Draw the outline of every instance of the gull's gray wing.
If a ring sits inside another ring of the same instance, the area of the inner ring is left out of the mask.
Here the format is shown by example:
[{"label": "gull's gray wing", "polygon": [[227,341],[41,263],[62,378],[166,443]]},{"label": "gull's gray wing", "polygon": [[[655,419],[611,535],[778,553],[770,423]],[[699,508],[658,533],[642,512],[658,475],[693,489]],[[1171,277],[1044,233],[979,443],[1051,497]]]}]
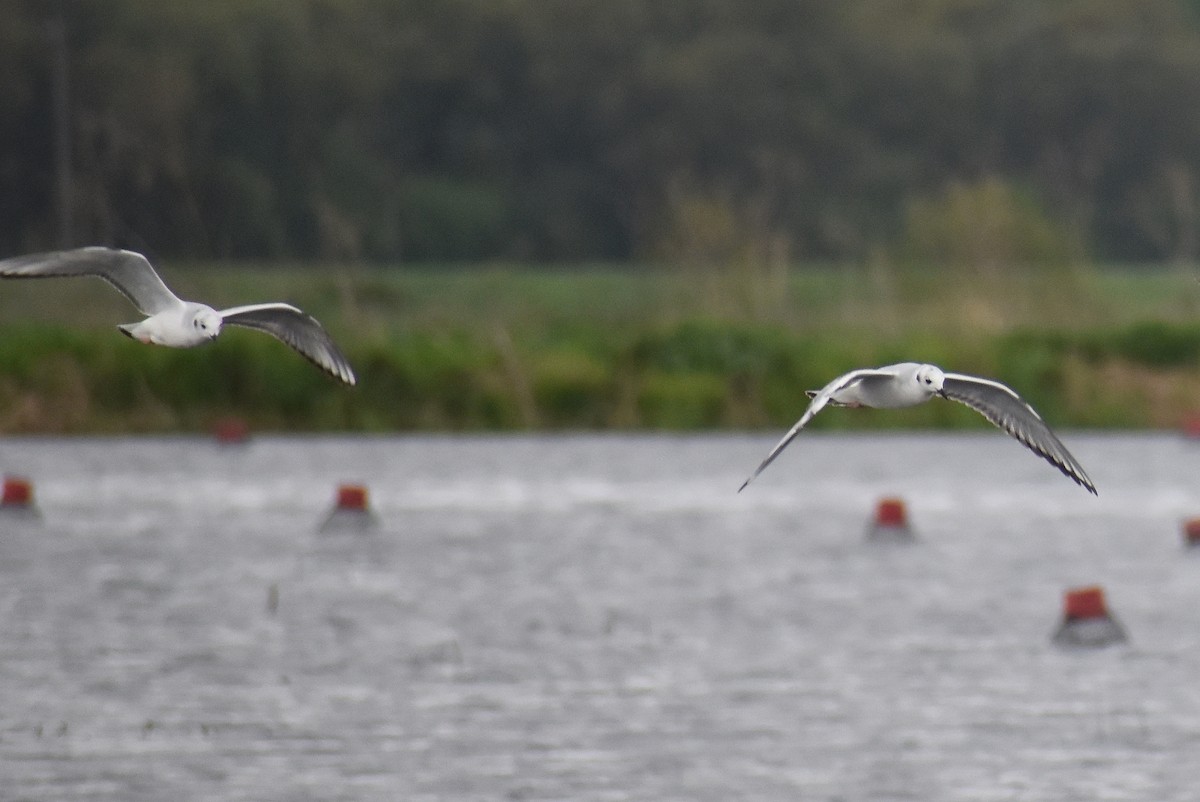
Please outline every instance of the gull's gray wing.
[{"label": "gull's gray wing", "polygon": [[998,382],[961,374],[945,373],[943,393],[946,397],[964,404],[981,413],[986,419],[1012,436],[1028,448],[1051,463],[1067,476],[1096,496],[1097,491],[1082,467],[1031,406],[1009,387]]},{"label": "gull's gray wing", "polygon": [[0,261],[0,278],[33,278],[75,276],[95,276],[106,280],[124,295],[144,314],[149,316],[182,304],[181,300],[170,291],[144,256],[131,251],[101,247],[87,247],[78,249],[25,255]]},{"label": "gull's gray wing", "polygon": [[889,368],[855,370],[838,377],[812,396],[812,400],[803,415],[775,446],[752,474],[739,489],[739,493],[763,471],[774,460],[809,421],[824,407],[829,403],[835,394],[862,380],[877,377],[890,377],[895,375],[895,371]]},{"label": "gull's gray wing", "polygon": [[237,325],[267,332],[293,348],[316,365],[348,385],[355,385],[356,379],[347,360],[317,320],[293,306],[282,303],[267,303],[230,308],[219,312],[225,324]]}]

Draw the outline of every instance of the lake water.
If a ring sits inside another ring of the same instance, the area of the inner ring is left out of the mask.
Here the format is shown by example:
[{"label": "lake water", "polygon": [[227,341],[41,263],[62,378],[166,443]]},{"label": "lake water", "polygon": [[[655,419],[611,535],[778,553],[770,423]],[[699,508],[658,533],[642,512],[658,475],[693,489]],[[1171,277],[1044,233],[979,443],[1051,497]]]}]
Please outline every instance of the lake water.
[{"label": "lake water", "polygon": [[[1094,498],[1004,435],[804,435],[743,494],[734,491],[777,438],[776,432],[752,436],[260,437],[239,448],[199,439],[6,439],[0,442],[0,470],[32,477],[42,523],[0,522],[0,800],[229,800],[1196,800],[1200,787],[1200,555],[1182,549],[1180,521],[1200,513],[1200,444],[1174,435],[1062,434],[1101,492]],[[1063,650],[1050,643],[1067,587],[1101,584],[1130,641],[1100,650]],[[366,483],[381,526],[369,534],[318,534],[338,483]],[[863,535],[877,498],[906,498],[918,541],[908,546],[868,544]]]}]

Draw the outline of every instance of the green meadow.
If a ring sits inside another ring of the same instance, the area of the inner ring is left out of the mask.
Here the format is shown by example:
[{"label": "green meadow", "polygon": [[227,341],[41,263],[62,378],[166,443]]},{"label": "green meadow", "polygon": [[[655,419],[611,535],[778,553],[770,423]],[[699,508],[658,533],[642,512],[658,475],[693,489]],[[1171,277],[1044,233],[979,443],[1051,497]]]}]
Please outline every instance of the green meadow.
[{"label": "green meadow", "polygon": [[[221,307],[263,300],[287,300],[318,316],[343,347],[360,377],[357,388],[342,388],[285,346],[260,333],[230,328],[212,345],[183,351],[145,346],[119,335],[114,324],[139,319],[124,299],[97,279],[0,282],[0,432],[201,432],[218,419],[236,414],[257,430],[340,431],[780,428],[791,424],[807,404],[803,393],[852,368],[912,359],[1001,379],[1016,388],[1056,427],[1171,428],[1200,408],[1200,273],[1190,268],[1093,267],[1050,271],[971,271],[899,269],[885,265],[710,269],[596,265],[562,267],[433,265],[390,269],[344,266],[188,264],[165,263],[164,278],[181,294]],[[979,416],[958,404],[932,403],[899,412],[830,410],[814,420],[814,428],[987,427]]]}]

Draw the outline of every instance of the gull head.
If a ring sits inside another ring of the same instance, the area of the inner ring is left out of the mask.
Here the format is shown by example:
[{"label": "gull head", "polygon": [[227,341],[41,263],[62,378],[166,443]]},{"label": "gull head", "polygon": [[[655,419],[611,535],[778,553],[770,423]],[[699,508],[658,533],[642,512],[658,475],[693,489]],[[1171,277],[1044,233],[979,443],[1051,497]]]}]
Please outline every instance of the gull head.
[{"label": "gull head", "polygon": [[197,310],[192,319],[191,324],[197,336],[209,340],[215,339],[220,333],[223,322],[221,315],[211,308],[202,308]]},{"label": "gull head", "polygon": [[915,380],[922,391],[928,396],[943,395],[945,377],[943,371],[936,366],[929,364],[921,364],[914,373]]}]

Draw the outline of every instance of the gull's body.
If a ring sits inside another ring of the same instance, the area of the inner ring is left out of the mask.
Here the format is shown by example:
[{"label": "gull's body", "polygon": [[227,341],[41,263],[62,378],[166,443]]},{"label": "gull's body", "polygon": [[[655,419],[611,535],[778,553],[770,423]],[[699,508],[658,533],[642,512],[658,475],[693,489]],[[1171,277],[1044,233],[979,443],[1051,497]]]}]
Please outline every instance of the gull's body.
[{"label": "gull's body", "polygon": [[772,450],[739,490],[743,489],[767,467],[825,405],[882,408],[904,408],[925,402],[936,396],[958,401],[974,409],[1090,492],[1096,494],[1095,488],[1082,467],[1044,422],[1035,410],[1012,389],[998,382],[962,374],[947,373],[932,365],[908,362],[878,368],[854,370],[839,377],[818,391],[809,391],[812,401],[800,419]]},{"label": "gull's body", "polygon": [[183,348],[196,346],[216,339],[225,324],[239,325],[267,332],[293,348],[319,367],[346,384],[353,385],[356,380],[350,365],[329,336],[315,319],[293,306],[283,303],[269,303],[241,306],[218,311],[208,305],[179,299],[164,283],[144,256],[135,252],[101,247],[87,247],[73,250],[33,254],[0,261],[0,278],[35,278],[91,275],[104,279],[124,295],[147,317],[143,321],[117,326],[122,332],[143,343]]}]

